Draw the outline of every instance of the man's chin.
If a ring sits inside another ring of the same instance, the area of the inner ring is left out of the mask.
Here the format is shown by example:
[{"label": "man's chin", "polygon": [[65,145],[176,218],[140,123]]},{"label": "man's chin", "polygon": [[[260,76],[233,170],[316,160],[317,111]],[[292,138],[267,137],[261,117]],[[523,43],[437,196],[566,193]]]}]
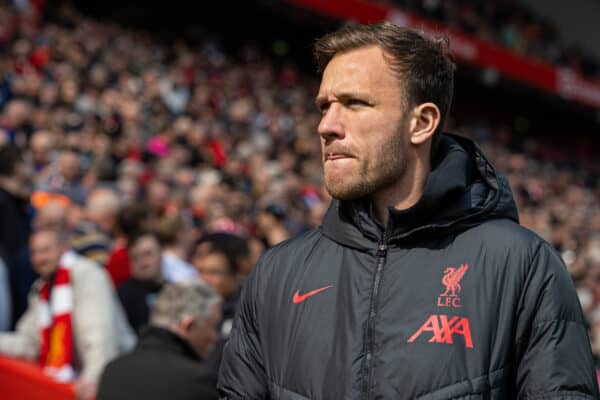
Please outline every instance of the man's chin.
[{"label": "man's chin", "polygon": [[334,198],[338,200],[348,201],[355,200],[366,197],[370,194],[366,187],[362,187],[359,185],[351,185],[329,184],[326,181],[325,186],[328,193]]},{"label": "man's chin", "polygon": [[39,275],[41,279],[45,280],[49,280],[52,276],[53,272],[53,269],[51,268],[47,268],[42,269],[38,268],[33,270]]}]

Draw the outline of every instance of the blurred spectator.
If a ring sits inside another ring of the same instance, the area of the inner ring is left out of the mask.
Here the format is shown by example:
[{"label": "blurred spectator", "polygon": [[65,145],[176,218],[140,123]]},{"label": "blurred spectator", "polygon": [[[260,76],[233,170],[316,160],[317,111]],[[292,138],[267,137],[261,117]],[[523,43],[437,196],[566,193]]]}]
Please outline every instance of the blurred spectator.
[{"label": "blurred spectator", "polygon": [[160,245],[155,235],[150,233],[143,233],[129,239],[127,245],[128,254],[131,265],[131,277],[122,283],[117,290],[118,294],[127,316],[129,323],[136,332],[139,332],[142,327],[148,323],[150,311],[156,300],[157,295],[164,283],[161,267],[162,253]]},{"label": "blurred spectator", "polygon": [[176,282],[186,280],[193,280],[198,279],[198,273],[191,264],[186,261],[188,258],[194,238],[191,225],[187,223],[185,219],[179,215],[163,217],[156,227],[157,236],[163,249],[162,256],[162,270],[164,278],[169,282]]},{"label": "blurred spectator", "polygon": [[269,247],[273,246],[291,237],[290,234],[287,230],[284,224],[286,217],[285,210],[281,205],[275,204],[270,204],[259,212],[257,219],[257,234],[263,241],[266,246]]},{"label": "blurred spectator", "polygon": [[169,200],[170,190],[167,184],[161,180],[155,179],[150,182],[147,187],[146,192],[146,200],[150,209],[151,215],[155,221],[163,217],[165,214],[168,201]]},{"label": "blurred spectator", "polygon": [[96,382],[106,363],[121,352],[131,348],[135,340],[106,275],[98,266],[68,250],[66,239],[62,233],[52,230],[43,229],[33,232],[30,243],[31,259],[36,272],[40,275],[29,298],[29,307],[18,323],[16,332],[0,334],[0,354],[31,359],[38,359],[45,372],[62,381],[77,380],[76,388],[79,398],[91,399],[95,394]]},{"label": "blurred spectator", "polygon": [[247,241],[249,253],[247,259],[243,260],[240,264],[240,271],[244,277],[247,277],[257,263],[260,257],[265,250],[266,247],[262,241],[255,237],[249,237]]},{"label": "blurred spectator", "polygon": [[115,287],[118,287],[131,276],[131,266],[127,246],[131,238],[139,236],[143,232],[148,231],[150,227],[149,212],[148,208],[145,204],[133,203],[122,208],[119,212],[117,218],[116,230],[118,234],[108,261],[106,265],[107,271],[110,275]]},{"label": "blurred spectator", "polygon": [[196,243],[192,257],[192,263],[199,273],[202,280],[209,284],[223,299],[222,308],[222,318],[219,328],[220,336],[218,341],[206,361],[208,365],[217,370],[220,366],[223,350],[233,325],[233,320],[238,306],[242,281],[245,275],[242,271],[242,267],[249,258],[250,254],[248,244],[244,238],[229,233],[215,232],[204,236]]},{"label": "blurred spectator", "polygon": [[120,207],[118,196],[112,189],[104,188],[99,188],[90,193],[89,197],[85,206],[85,215],[84,219],[72,232],[70,241],[73,248],[76,252],[94,261],[103,266],[105,266],[108,260],[116,231],[117,218]]},{"label": "blurred spectator", "polygon": [[584,52],[581,48],[563,45],[556,29],[550,21],[532,12],[525,3],[514,0],[506,0],[493,2],[481,0],[453,0],[449,1],[431,0],[390,0],[382,2],[397,5],[404,9],[443,23],[452,28],[478,37],[484,40],[494,42],[516,53],[569,68],[593,79],[600,79],[600,64],[597,59]]},{"label": "blurred spectator", "polygon": [[34,219],[34,228],[39,229],[44,228],[62,231],[68,230],[68,207],[62,202],[55,200],[50,200],[39,208],[37,210]]},{"label": "blurred spectator", "polygon": [[150,400],[155,399],[171,399],[176,400],[191,399],[217,399],[216,385],[217,371],[206,367],[202,361],[209,353],[218,337],[217,328],[220,318],[220,300],[218,295],[202,281],[191,281],[166,285],[159,295],[151,315],[151,325],[142,332],[138,345],[134,351],[115,360],[107,366],[101,378],[97,400],[113,400],[137,398]]},{"label": "blurred spectator", "polygon": [[245,262],[249,255],[248,245],[245,239],[228,233],[213,233],[204,236],[196,243],[192,259],[192,263],[200,275],[201,279],[210,285],[223,299],[221,333],[222,337],[228,337],[231,329],[240,294],[240,288],[243,276],[240,269],[241,264]]},{"label": "blurred spectator", "polygon": [[54,145],[52,135],[49,131],[41,130],[33,134],[30,140],[30,145],[33,163],[33,167],[38,177],[43,177],[46,170],[53,161],[52,156]]},{"label": "blurred spectator", "polygon": [[30,228],[29,223],[29,197],[31,189],[30,176],[30,170],[17,147],[9,144],[0,146],[0,257],[6,266],[10,283],[12,324],[20,317],[27,307],[27,295],[35,277],[30,265],[27,246]]},{"label": "blurred spectator", "polygon": [[79,205],[84,205],[86,198],[86,191],[82,183],[82,173],[80,155],[76,150],[67,149],[60,153],[54,165],[47,167],[51,169],[44,181],[37,184],[38,190],[51,193],[59,193],[66,196],[72,202]]}]

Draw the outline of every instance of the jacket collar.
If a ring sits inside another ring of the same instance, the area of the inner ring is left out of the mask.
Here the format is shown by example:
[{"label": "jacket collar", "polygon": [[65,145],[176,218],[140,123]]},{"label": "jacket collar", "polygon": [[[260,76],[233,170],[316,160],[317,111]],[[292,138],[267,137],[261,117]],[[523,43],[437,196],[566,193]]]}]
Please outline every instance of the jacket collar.
[{"label": "jacket collar", "polygon": [[349,247],[365,250],[373,250],[384,235],[389,242],[416,240],[462,230],[488,219],[499,218],[507,218],[518,221],[516,206],[506,179],[498,173],[473,141],[455,135],[444,134],[421,198],[414,206],[406,210],[389,209],[390,215],[388,226],[384,228],[375,219],[370,200],[345,201],[333,200],[326,214],[321,229],[324,234],[334,240]]},{"label": "jacket collar", "polygon": [[178,354],[188,358],[200,361],[201,358],[184,339],[167,329],[151,325],[142,329],[136,350],[150,350],[161,351]]}]

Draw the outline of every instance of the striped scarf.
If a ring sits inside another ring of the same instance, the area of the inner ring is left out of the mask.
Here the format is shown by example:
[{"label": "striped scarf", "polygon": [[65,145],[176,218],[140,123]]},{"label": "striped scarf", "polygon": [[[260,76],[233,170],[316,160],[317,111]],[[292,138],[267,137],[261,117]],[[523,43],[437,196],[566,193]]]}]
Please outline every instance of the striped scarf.
[{"label": "striped scarf", "polygon": [[71,317],[73,306],[73,296],[70,278],[70,271],[76,259],[75,253],[67,252],[61,257],[60,265],[55,273],[51,284],[44,281],[39,292],[40,312],[38,316],[40,329],[40,341],[41,345],[39,362],[45,373],[62,382],[74,379],[75,375],[72,367],[73,341]]}]

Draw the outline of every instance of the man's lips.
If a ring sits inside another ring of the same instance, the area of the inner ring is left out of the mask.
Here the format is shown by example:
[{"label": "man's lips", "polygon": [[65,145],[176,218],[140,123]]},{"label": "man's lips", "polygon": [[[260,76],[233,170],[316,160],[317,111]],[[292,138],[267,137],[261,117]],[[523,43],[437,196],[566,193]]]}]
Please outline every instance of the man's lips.
[{"label": "man's lips", "polygon": [[353,158],[353,156],[349,154],[345,153],[335,153],[331,152],[333,153],[326,153],[325,158],[326,161],[331,161],[336,160],[349,158]]}]

